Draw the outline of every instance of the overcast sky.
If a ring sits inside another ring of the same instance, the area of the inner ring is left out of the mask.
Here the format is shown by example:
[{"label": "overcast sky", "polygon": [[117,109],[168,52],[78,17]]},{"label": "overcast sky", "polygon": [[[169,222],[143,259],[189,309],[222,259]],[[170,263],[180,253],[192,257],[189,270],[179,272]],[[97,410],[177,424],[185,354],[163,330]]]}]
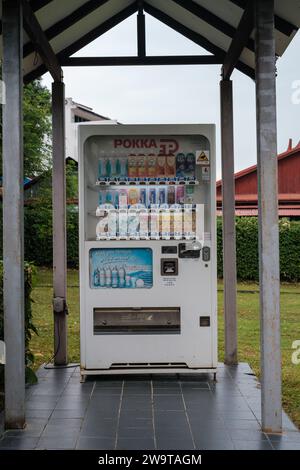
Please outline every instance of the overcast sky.
[{"label": "overcast sky", "polygon": [[[66,97],[71,97],[76,101],[91,107],[98,113],[124,123],[215,123],[217,127],[217,177],[221,176],[220,165],[219,90],[220,66],[192,66],[129,67],[97,67],[65,68]],[[293,84],[298,80],[300,85],[299,53],[300,49],[300,33],[298,33],[283,56],[277,63],[278,72],[277,87],[278,127],[278,153],[286,150],[290,137],[295,145],[300,141],[300,104],[292,104]],[[254,81],[236,70],[232,76],[234,84],[235,158],[235,167],[236,171],[256,163],[255,94]],[[95,56],[136,55],[136,19],[134,15],[80,51],[76,56]],[[185,54],[203,54],[204,50],[151,17],[147,16],[147,51],[148,55]],[[50,87],[51,79],[48,73],[44,78],[44,83]]]}]

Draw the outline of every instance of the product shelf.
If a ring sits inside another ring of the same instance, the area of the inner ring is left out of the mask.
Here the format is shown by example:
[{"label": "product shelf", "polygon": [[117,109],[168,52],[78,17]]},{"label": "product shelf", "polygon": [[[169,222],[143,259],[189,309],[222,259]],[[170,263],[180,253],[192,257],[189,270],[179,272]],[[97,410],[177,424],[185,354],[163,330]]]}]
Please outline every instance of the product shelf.
[{"label": "product shelf", "polygon": [[[115,180],[111,180],[101,181],[97,180],[95,184],[93,189],[95,188],[99,189],[108,186],[139,186],[172,185],[184,185],[193,186],[199,184],[199,180],[177,179],[165,179],[167,180],[159,179],[154,180],[150,179],[138,179],[134,180],[122,179],[117,179]],[[91,186],[88,187],[91,189]]]}]

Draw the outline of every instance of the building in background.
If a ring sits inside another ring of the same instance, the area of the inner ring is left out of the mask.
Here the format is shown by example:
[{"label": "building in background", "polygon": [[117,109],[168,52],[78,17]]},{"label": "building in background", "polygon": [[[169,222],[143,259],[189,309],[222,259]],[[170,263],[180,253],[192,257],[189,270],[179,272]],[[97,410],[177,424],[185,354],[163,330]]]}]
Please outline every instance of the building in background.
[{"label": "building in background", "polygon": [[88,122],[95,121],[99,123],[100,120],[104,124],[118,124],[118,122],[109,118],[94,112],[92,108],[75,102],[72,98],[66,98],[65,103],[65,126],[66,148],[66,158],[71,158],[76,161],[78,161],[77,152],[77,128],[76,124],[84,122]]},{"label": "building in background", "polygon": [[[300,218],[300,142],[294,148],[290,138],[288,147],[286,151],[278,156],[278,193],[279,217],[285,217]],[[257,166],[255,165],[235,173],[235,211],[237,216],[258,216],[257,180]],[[217,200],[217,215],[222,215],[222,180],[216,182]]]}]

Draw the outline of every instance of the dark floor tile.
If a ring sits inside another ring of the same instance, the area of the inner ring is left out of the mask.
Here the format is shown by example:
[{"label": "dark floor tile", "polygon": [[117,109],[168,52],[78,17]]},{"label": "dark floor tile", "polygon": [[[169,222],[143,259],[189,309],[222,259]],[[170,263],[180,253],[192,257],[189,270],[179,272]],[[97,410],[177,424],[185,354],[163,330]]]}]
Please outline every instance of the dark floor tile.
[{"label": "dark floor tile", "polygon": [[103,419],[98,421],[96,420],[85,420],[82,426],[81,431],[81,436],[105,438],[115,438],[117,433],[117,420],[107,419]]},{"label": "dark floor tile", "polygon": [[176,388],[162,387],[162,388],[157,387],[153,390],[153,394],[154,396],[159,395],[169,395],[174,396],[172,395],[181,396],[182,394],[180,387]]},{"label": "dark floor tile", "polygon": [[229,439],[219,439],[221,440],[214,439],[208,440],[204,438],[198,438],[194,436],[195,443],[196,447],[196,449],[203,450],[234,450],[234,446],[232,441]]},{"label": "dark floor tile", "polygon": [[246,430],[257,431],[261,431],[261,427],[258,421],[256,420],[247,420],[239,419],[241,420],[235,419],[226,419],[226,421],[224,421],[225,425],[225,427],[229,430]]},{"label": "dark floor tile", "polygon": [[233,440],[240,440],[244,439],[245,442],[267,440],[267,436],[265,434],[258,430],[257,431],[253,430],[240,430],[228,429],[228,431],[230,435]]},{"label": "dark floor tile", "polygon": [[123,419],[152,419],[152,409],[150,408],[144,409],[138,408],[140,409],[125,409],[121,408],[120,415],[120,421]]},{"label": "dark floor tile", "polygon": [[119,428],[127,428],[131,427],[136,428],[148,428],[152,429],[153,427],[153,420],[150,418],[146,418],[140,417],[142,418],[134,417],[133,417],[129,414],[124,415],[121,415],[119,421]]},{"label": "dark floor tile", "polygon": [[5,437],[20,437],[18,438],[27,437],[39,437],[42,433],[48,421],[43,419],[31,418],[33,419],[28,419],[28,420],[24,429],[19,429],[9,430],[5,432]]},{"label": "dark floor tile", "polygon": [[137,439],[137,438],[133,439],[125,438],[119,438],[117,442],[117,449],[120,450],[155,450],[154,439],[146,438],[145,439],[141,438]]},{"label": "dark floor tile", "polygon": [[33,450],[36,446],[39,439],[38,437],[16,437],[9,436],[2,438],[0,441],[0,449],[2,450],[6,449],[15,450]]},{"label": "dark floor tile", "polygon": [[155,426],[155,436],[158,438],[162,438],[167,437],[165,438],[183,439],[187,437],[191,438],[191,432],[189,427],[187,423],[186,424],[177,426],[171,426],[161,425]]},{"label": "dark floor tile", "polygon": [[194,445],[192,439],[188,437],[179,438],[159,437],[157,439],[157,449],[162,450],[194,450]]},{"label": "dark floor tile", "polygon": [[110,438],[88,437],[84,436],[80,437],[77,444],[76,449],[81,450],[113,450],[115,446],[115,440]]},{"label": "dark floor tile", "polygon": [[51,416],[51,420],[52,418],[55,419],[57,418],[62,419],[75,419],[82,418],[84,417],[86,413],[85,408],[80,408],[82,409],[71,409],[65,410],[58,409],[60,410],[54,410]]},{"label": "dark floor tile", "polygon": [[171,411],[157,410],[156,410],[154,414],[154,420],[155,426],[160,425],[175,425],[173,426],[183,425],[187,423],[187,417],[184,411],[180,410]]},{"label": "dark floor tile", "polygon": [[39,419],[47,419],[51,416],[53,412],[53,408],[49,408],[51,409],[26,409],[26,419],[36,418]]},{"label": "dark floor tile", "polygon": [[235,440],[233,441],[235,450],[272,450],[273,448],[270,442],[266,440],[256,441],[249,441],[239,440]]},{"label": "dark floor tile", "polygon": [[171,395],[165,395],[163,396],[158,395],[154,396],[154,410],[166,410],[164,411],[173,410],[184,410],[184,404],[181,396]]},{"label": "dark floor tile", "polygon": [[51,417],[49,421],[48,420],[48,425],[61,427],[62,428],[66,429],[75,428],[79,428],[82,426],[83,420],[82,418],[59,418]]},{"label": "dark floor tile", "polygon": [[55,436],[48,436],[46,437],[42,437],[39,441],[36,448],[38,450],[71,450],[75,449],[76,442],[77,440],[77,436],[68,437],[61,438],[61,436],[53,437]]},{"label": "dark floor tile", "polygon": [[66,439],[77,438],[80,432],[80,428],[63,428],[59,426],[51,425],[47,425],[41,435],[41,439],[48,438],[59,438],[63,441]]},{"label": "dark floor tile", "polygon": [[154,437],[154,429],[149,427],[144,428],[138,427],[140,428],[128,427],[122,427],[124,426],[118,428],[118,438],[124,438],[137,439],[141,438],[146,439],[153,439]]}]

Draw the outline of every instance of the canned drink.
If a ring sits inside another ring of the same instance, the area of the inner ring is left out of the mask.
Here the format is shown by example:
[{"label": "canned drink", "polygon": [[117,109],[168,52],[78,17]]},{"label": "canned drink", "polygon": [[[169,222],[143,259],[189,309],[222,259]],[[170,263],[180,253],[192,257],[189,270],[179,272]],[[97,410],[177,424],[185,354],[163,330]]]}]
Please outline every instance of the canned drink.
[{"label": "canned drink", "polygon": [[167,203],[170,205],[175,204],[175,187],[170,185],[167,190]]},{"label": "canned drink", "polygon": [[158,203],[161,205],[166,203],[166,189],[164,187],[160,187],[158,191]]},{"label": "canned drink", "polygon": [[137,188],[130,188],[128,194],[128,199],[129,205],[133,205],[138,204],[139,200],[139,192]]},{"label": "canned drink", "polygon": [[151,188],[150,186],[149,191],[149,205],[157,204],[156,203],[157,198],[156,195],[156,188]]},{"label": "canned drink", "polygon": [[185,169],[186,161],[185,154],[183,153],[178,153],[176,157],[176,177],[179,178],[184,178],[185,176]]},{"label": "canned drink", "polygon": [[146,200],[147,202],[146,193],[146,188],[141,188],[140,191],[139,199],[139,203],[145,206],[146,206]]},{"label": "canned drink", "polygon": [[185,193],[185,189],[184,185],[179,185],[177,186],[176,187],[176,203],[179,204],[183,204],[184,202]]}]

